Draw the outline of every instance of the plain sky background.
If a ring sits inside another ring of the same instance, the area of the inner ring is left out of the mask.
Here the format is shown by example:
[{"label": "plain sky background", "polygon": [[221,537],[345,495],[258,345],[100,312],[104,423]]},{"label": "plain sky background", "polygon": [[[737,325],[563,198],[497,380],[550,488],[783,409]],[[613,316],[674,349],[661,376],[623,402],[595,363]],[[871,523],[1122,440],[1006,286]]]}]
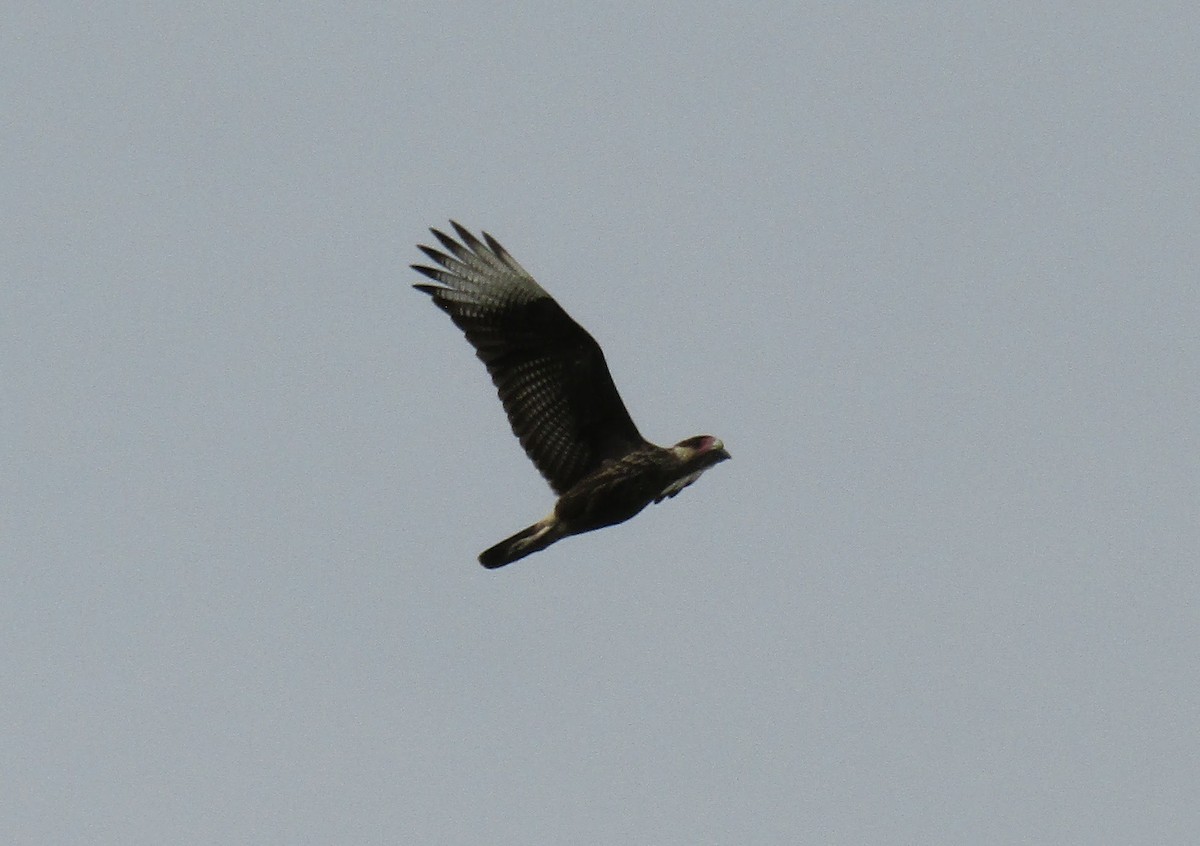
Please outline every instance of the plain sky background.
[{"label": "plain sky background", "polygon": [[[17,4],[1,25],[0,478],[0,841],[15,844],[616,844],[1186,844],[1200,831],[1200,500],[1200,13],[1194,3],[358,4]],[[417,243],[451,217],[494,234],[600,342],[641,432],[660,444],[711,431],[734,455],[682,495],[620,527],[568,540],[502,571],[485,572],[475,555],[548,511],[553,498],[511,434],[485,372],[452,324],[411,287]]]}]

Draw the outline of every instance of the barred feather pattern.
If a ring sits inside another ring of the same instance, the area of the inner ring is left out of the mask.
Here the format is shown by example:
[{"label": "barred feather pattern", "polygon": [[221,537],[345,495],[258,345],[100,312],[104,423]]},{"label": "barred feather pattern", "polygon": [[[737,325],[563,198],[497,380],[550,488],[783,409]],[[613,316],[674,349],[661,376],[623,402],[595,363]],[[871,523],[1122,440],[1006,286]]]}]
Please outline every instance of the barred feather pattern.
[{"label": "barred feather pattern", "polygon": [[481,239],[451,220],[457,239],[432,228],[441,249],[422,245],[420,249],[435,265],[412,265],[414,269],[439,284],[418,284],[464,333],[491,375],[513,430],[527,454],[556,493],[561,494],[606,462],[646,445],[617,392],[600,347],[493,237],[484,232]]}]

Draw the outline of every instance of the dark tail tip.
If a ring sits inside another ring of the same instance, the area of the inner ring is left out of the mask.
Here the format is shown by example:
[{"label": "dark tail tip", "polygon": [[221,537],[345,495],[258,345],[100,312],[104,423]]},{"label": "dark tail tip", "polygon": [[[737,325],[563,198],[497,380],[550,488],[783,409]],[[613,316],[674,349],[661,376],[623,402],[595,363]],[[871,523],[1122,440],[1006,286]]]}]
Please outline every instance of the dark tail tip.
[{"label": "dark tail tip", "polygon": [[527,556],[544,548],[557,540],[559,536],[547,531],[543,523],[535,523],[484,551],[479,556],[479,561],[485,568],[494,569],[501,567]]},{"label": "dark tail tip", "polygon": [[505,541],[490,548],[479,555],[479,563],[488,569],[496,569],[504,566],[515,559],[510,558],[505,555],[506,548],[509,542]]}]

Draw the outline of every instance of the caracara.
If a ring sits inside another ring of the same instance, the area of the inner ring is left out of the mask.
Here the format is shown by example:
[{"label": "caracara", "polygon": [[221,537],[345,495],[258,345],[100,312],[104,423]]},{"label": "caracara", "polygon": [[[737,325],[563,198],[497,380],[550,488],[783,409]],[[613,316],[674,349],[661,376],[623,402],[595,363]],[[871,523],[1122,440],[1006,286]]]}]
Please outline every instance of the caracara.
[{"label": "caracara", "polygon": [[463,332],[490,373],[513,430],[527,454],[559,498],[548,516],[481,553],[479,560],[486,568],[497,568],[541,550],[563,538],[626,521],[651,503],[675,496],[710,467],[730,457],[720,440],[708,435],[694,436],[665,449],[641,437],[616,389],[599,345],[489,234],[483,232],[483,241],[452,220],[458,241],[435,228],[431,230],[446,252],[420,244],[420,249],[440,267],[412,265],[413,269],[441,284],[416,284]]}]

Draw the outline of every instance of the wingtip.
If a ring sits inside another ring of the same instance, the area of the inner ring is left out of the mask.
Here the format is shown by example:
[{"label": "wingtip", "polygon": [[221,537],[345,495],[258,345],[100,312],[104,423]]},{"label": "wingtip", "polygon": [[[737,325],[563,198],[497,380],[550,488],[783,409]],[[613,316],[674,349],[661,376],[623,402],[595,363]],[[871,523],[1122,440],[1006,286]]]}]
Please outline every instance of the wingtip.
[{"label": "wingtip", "polygon": [[503,259],[507,257],[507,251],[489,232],[483,231],[481,233],[489,249],[497,256]]},{"label": "wingtip", "polygon": [[469,251],[461,244],[452,237],[439,229],[431,228],[430,231],[444,248],[460,260],[463,260]]}]

